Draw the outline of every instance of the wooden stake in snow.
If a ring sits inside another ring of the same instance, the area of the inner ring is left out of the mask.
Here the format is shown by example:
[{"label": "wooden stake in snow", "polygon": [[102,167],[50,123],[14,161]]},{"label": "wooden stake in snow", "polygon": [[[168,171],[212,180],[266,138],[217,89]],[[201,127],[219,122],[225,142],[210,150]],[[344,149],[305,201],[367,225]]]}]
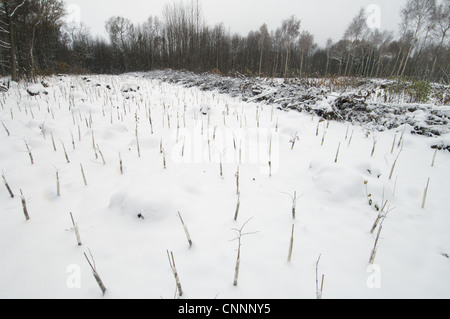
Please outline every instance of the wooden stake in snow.
[{"label": "wooden stake in snow", "polygon": [[78,246],[82,246],[82,243],[80,237],[78,225],[76,224],[73,217],[72,212],[70,212],[70,214],[73,226],[76,236]]},{"label": "wooden stake in snow", "polygon": [[188,241],[190,249],[192,246],[192,241],[188,230],[187,227],[184,222],[181,216],[180,212],[178,212],[178,215],[182,224]]},{"label": "wooden stake in snow", "polygon": [[294,241],[294,231],[295,225],[292,225],[292,230],[290,243],[288,257],[288,262],[291,262],[293,249]]},{"label": "wooden stake in snow", "polygon": [[427,195],[430,181],[430,179],[429,177],[427,183],[426,187],[424,191],[422,205],[422,209],[426,208],[425,207]]},{"label": "wooden stake in snow", "polygon": [[169,258],[169,263],[171,268],[176,282],[177,288],[179,295],[179,297],[182,297],[183,293],[183,292],[179,278],[174,259],[173,252],[170,252],[170,255],[168,250],[167,249],[168,260]]},{"label": "wooden stake in snow", "polygon": [[91,268],[93,272],[93,275],[102,292],[103,296],[104,294],[105,296],[106,288],[97,272],[95,265],[95,262],[91,254],[92,261],[94,265],[93,266],[86,254],[87,253],[84,253],[85,257]]},{"label": "wooden stake in snow", "polygon": [[21,196],[21,200],[24,214],[27,221],[30,220],[30,219],[27,208],[26,203],[26,202],[25,198],[21,189],[20,190]]},{"label": "wooden stake in snow", "polygon": [[2,178],[5,185],[12,199],[13,198],[15,197],[15,196],[12,191],[9,185],[6,180],[5,176],[2,173]]}]

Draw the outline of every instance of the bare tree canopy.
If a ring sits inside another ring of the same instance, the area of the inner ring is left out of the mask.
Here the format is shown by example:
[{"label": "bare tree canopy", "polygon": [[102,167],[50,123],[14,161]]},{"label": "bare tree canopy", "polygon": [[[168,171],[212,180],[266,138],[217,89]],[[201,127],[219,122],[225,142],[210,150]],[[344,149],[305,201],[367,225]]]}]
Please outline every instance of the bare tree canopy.
[{"label": "bare tree canopy", "polygon": [[165,68],[184,69],[199,72],[210,72],[226,74],[242,73],[248,76],[291,77],[323,76],[412,77],[424,80],[449,83],[450,65],[450,0],[404,0],[404,5],[399,13],[400,22],[398,35],[391,31],[381,30],[368,25],[368,12],[361,7],[349,22],[341,39],[329,39],[323,48],[317,44],[312,33],[302,28],[301,20],[293,15],[281,21],[278,28],[270,31],[264,20],[258,29],[245,35],[233,34],[223,23],[208,25],[203,14],[200,0],[180,1],[166,4],[160,16],[150,16],[141,24],[120,16],[110,17],[104,24],[109,39],[93,37],[86,25],[64,23],[65,8],[62,0],[0,0],[0,71],[2,75],[10,75],[15,82],[21,78],[33,78],[39,74],[64,73],[117,73]]}]

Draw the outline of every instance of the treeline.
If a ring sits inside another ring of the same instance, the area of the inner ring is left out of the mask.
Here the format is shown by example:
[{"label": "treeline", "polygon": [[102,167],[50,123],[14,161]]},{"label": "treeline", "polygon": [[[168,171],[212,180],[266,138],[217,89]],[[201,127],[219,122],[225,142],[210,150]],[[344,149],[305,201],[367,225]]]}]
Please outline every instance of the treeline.
[{"label": "treeline", "polygon": [[244,36],[230,33],[224,24],[207,25],[198,0],[191,0],[188,4],[181,2],[166,5],[160,17],[151,15],[144,23],[135,23],[123,17],[112,17],[104,23],[109,39],[93,37],[85,25],[62,23],[65,12],[62,0],[0,0],[0,72],[4,75],[11,74],[13,78],[32,77],[37,74],[60,73],[119,73],[167,68],[188,70],[198,72],[215,72],[223,74],[234,74],[238,72],[249,76],[288,77],[318,76],[413,77],[424,80],[450,83],[450,0],[406,0],[400,13],[401,19],[398,35],[393,32],[368,28],[365,10],[361,9],[350,22],[342,38],[336,42],[329,38],[324,48],[316,44],[312,33],[302,29],[301,21],[295,15],[283,20],[277,30],[269,30],[266,24]]}]

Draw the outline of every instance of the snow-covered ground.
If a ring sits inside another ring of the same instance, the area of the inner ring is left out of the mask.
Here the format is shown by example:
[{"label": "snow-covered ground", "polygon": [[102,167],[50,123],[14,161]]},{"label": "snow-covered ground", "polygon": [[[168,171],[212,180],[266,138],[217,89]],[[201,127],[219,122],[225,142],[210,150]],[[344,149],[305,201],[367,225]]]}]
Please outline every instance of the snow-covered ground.
[{"label": "snow-covered ground", "polygon": [[[434,138],[411,134],[413,127],[405,123],[391,130],[377,131],[363,125],[321,120],[318,116],[293,110],[279,110],[276,104],[242,101],[239,96],[224,95],[216,91],[166,83],[144,75],[79,77],[55,76],[38,85],[14,84],[0,96],[0,168],[4,178],[0,190],[0,298],[180,298],[167,254],[172,251],[183,293],[182,299],[316,298],[316,278],[324,283],[322,298],[450,298],[450,210],[447,202],[450,186],[450,154],[447,150],[434,151],[433,145],[450,145],[448,133]],[[242,228],[238,285],[233,285],[239,243],[236,230]],[[86,257],[97,271],[107,290],[103,297]],[[182,217],[193,241],[190,248],[178,212]],[[78,227],[82,245],[78,246],[70,213]],[[20,190],[22,191],[30,219],[25,218]],[[378,235],[376,258],[368,263]],[[297,195],[295,220],[292,213],[293,195]],[[291,261],[288,256],[294,224],[294,232]],[[380,213],[383,219],[371,233],[372,227]],[[239,167],[239,195],[237,195],[237,172]],[[235,217],[238,198],[240,202],[237,221]],[[6,182],[15,196],[11,198]]]}]

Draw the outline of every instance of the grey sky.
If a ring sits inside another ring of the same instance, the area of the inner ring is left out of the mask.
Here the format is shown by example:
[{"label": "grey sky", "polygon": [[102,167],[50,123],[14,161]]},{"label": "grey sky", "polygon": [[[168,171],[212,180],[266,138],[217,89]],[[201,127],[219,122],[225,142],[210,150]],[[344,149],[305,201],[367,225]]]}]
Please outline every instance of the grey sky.
[{"label": "grey sky", "polygon": [[[255,31],[264,23],[268,24],[269,31],[274,30],[281,25],[282,20],[294,15],[302,21],[301,28],[314,34],[315,40],[319,45],[323,46],[328,38],[332,38],[334,42],[340,39],[349,23],[359,10],[373,4],[377,5],[380,10],[379,20],[381,29],[396,31],[399,21],[399,13],[406,0],[297,0],[201,0],[200,2],[205,19],[208,25],[214,25],[223,22],[225,27],[233,33],[245,35],[250,31]],[[89,27],[92,35],[106,36],[104,29],[105,21],[112,16],[119,15],[127,18],[136,23],[142,22],[151,15],[161,17],[163,7],[167,3],[173,3],[181,0],[66,0],[66,5],[78,5],[80,20]]]}]

